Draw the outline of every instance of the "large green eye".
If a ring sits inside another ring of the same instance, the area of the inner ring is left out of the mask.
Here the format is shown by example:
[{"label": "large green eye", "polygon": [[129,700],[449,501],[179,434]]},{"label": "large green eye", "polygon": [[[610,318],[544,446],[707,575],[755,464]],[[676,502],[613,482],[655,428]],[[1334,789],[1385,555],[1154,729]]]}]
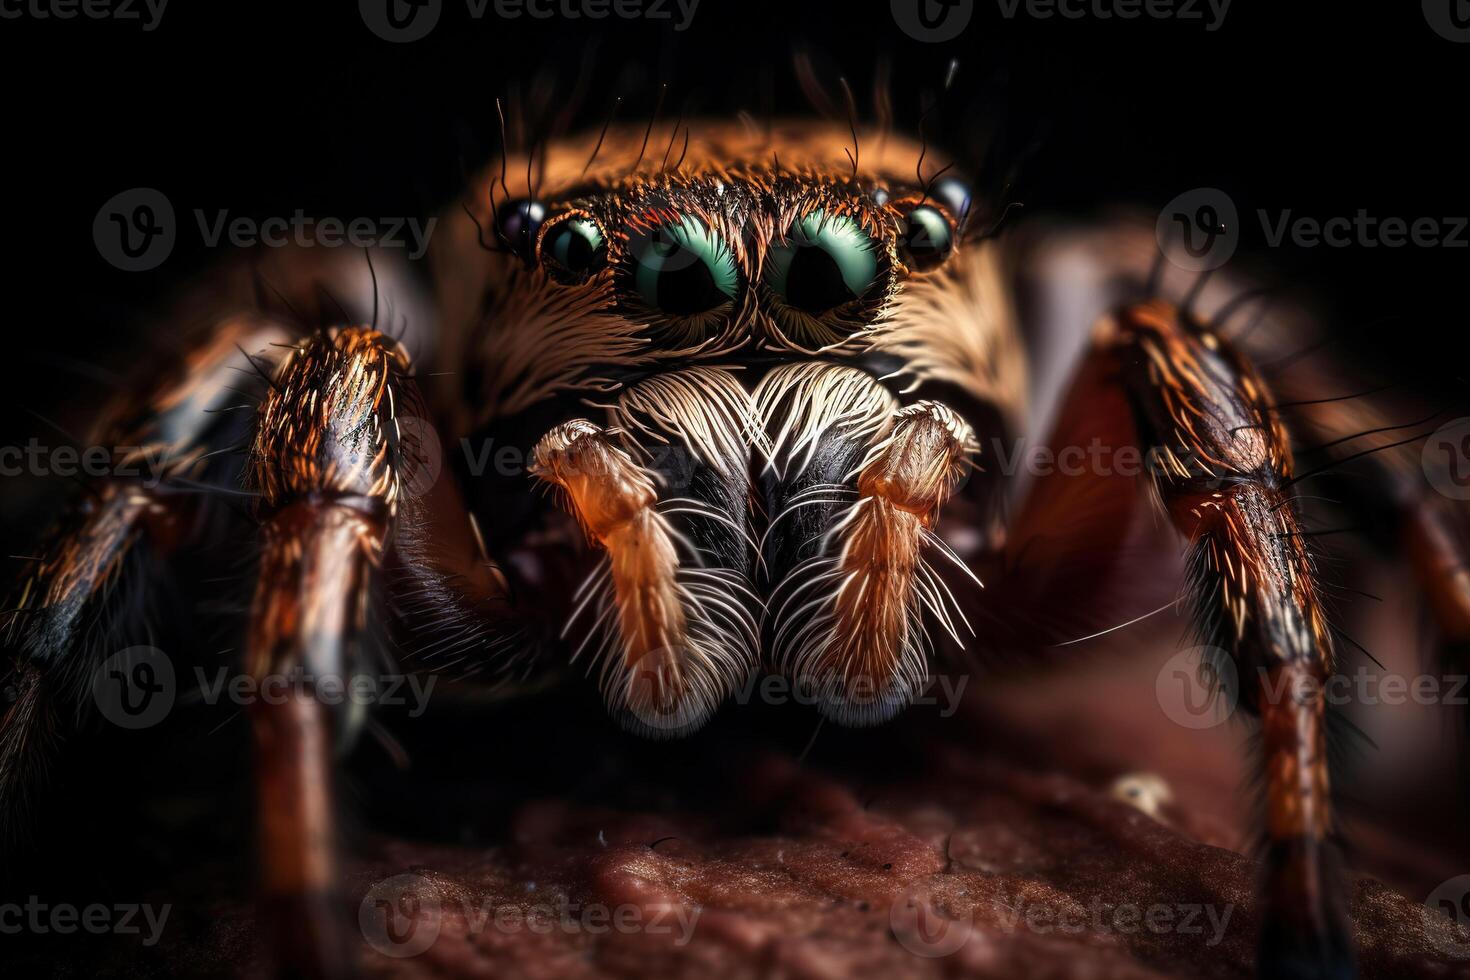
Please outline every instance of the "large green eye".
[{"label": "large green eye", "polygon": [[692,316],[712,311],[732,301],[736,295],[739,279],[737,266],[729,247],[696,218],[686,217],[677,222],[662,225],[633,242],[630,250],[633,258],[632,284],[645,303],[651,308],[673,316]]},{"label": "large green eye", "polygon": [[541,255],[549,271],[562,282],[583,282],[606,264],[607,248],[602,231],[595,221],[583,215],[573,215],[558,223],[547,231],[541,245]]},{"label": "large green eye", "polygon": [[878,280],[880,245],[851,218],[815,210],[792,224],[785,236],[785,243],[771,249],[767,279],[769,286],[786,305],[810,314],[821,314],[865,296]]}]

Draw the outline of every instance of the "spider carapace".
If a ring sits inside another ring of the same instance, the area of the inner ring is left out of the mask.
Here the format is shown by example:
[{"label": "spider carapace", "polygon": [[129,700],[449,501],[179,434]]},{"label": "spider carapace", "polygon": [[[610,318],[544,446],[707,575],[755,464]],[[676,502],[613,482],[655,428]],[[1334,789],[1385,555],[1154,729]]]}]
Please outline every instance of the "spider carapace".
[{"label": "spider carapace", "polygon": [[[229,486],[247,498],[260,560],[242,646],[249,673],[364,673],[385,646],[412,671],[457,670],[512,685],[537,667],[574,664],[598,684],[611,714],[634,731],[666,738],[695,730],[753,673],[777,673],[803,688],[829,720],[879,724],[907,705],[944,651],[984,651],[1002,631],[978,624],[1037,611],[984,605],[985,588],[1006,595],[1005,564],[986,561],[1026,534],[1037,538],[1032,567],[1065,552],[1067,534],[1033,535],[1069,498],[982,450],[1045,427],[1059,438],[1078,422],[1108,425],[1164,462],[1127,492],[1153,495],[1188,546],[1188,596],[1203,639],[1232,658],[1261,723],[1267,842],[1262,965],[1271,976],[1348,976],[1353,967],[1334,874],[1322,697],[1266,697],[1297,678],[1323,680],[1333,669],[1333,645],[1291,491],[1293,452],[1265,381],[1218,324],[1160,288],[1152,231],[1118,233],[1103,248],[1111,306],[1079,323],[1056,298],[1057,265],[1031,268],[990,233],[996,214],[936,152],[897,134],[806,122],[757,127],[711,121],[679,127],[614,127],[497,160],[443,221],[431,248],[432,301],[398,330],[415,288],[381,255],[370,281],[360,254],[304,271],[282,255],[276,287],[290,297],[304,279],[323,276],[356,316],[306,328],[243,301],[217,316],[179,364],[107,413],[98,445],[165,449],[162,480],[96,479],[22,574],[6,630],[13,680],[0,738],[0,789],[11,821],[86,698],[89,672],[118,647],[117,595],[150,588],[139,554],[163,558],[185,548],[211,498],[197,486]],[[327,899],[334,893],[330,753],[361,719],[317,702],[309,687],[282,701],[251,705],[263,882],[277,954],[296,973],[333,972]],[[1041,598],[1041,605],[1086,605],[1086,589]],[[222,412],[253,382],[249,412]]]}]

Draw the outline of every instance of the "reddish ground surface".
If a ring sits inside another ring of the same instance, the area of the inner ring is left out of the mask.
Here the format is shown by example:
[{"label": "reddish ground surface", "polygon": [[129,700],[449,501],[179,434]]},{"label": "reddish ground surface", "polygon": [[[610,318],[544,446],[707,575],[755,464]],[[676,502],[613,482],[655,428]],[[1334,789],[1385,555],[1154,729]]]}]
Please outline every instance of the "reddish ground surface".
[{"label": "reddish ground surface", "polygon": [[[1247,729],[1232,724],[1193,732],[1167,720],[1153,691],[1160,658],[1139,651],[1126,668],[1114,657],[1083,658],[1064,676],[986,682],[951,718],[921,707],[888,728],[859,732],[813,727],[811,713],[794,707],[790,733],[767,739],[751,726],[672,745],[641,744],[599,724],[569,733],[554,715],[531,715],[508,741],[436,733],[406,747],[416,761],[408,787],[391,773],[352,790],[362,803],[344,902],[356,954],[370,977],[748,977],[1248,978],[1259,921],[1253,890],[1259,866],[1248,856]],[[1442,814],[1424,811],[1421,831],[1362,815],[1347,828],[1354,843],[1351,906],[1364,978],[1470,976],[1470,934],[1426,927],[1449,921],[1427,912],[1422,901],[1463,859],[1435,840]],[[260,975],[247,885],[205,863],[173,872],[149,893],[176,906],[162,942],[146,951],[119,941],[23,958],[19,968],[73,976]],[[1416,806],[1405,794],[1398,811],[1407,822]],[[1160,637],[1177,638],[1177,624],[1159,624]]]}]

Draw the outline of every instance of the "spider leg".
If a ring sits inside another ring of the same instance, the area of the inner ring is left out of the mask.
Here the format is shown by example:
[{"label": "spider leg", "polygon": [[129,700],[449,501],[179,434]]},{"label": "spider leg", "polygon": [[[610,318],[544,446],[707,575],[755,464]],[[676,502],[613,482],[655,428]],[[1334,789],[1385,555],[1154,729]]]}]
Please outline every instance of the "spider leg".
[{"label": "spider leg", "polygon": [[1190,541],[1189,584],[1194,617],[1205,643],[1224,652],[1236,665],[1242,702],[1261,717],[1267,841],[1264,924],[1259,960],[1263,977],[1346,977],[1354,974],[1350,940],[1336,870],[1326,740],[1325,685],[1334,668],[1332,640],[1290,487],[1293,465],[1289,440],[1257,370],[1219,335],[1163,300],[1150,300],[1122,308],[1099,325],[1096,338],[1132,399],[1141,442],[1152,449],[1154,488],[1176,528]]},{"label": "spider leg", "polygon": [[1355,524],[1379,534],[1381,544],[1403,548],[1434,623],[1444,669],[1462,673],[1470,667],[1470,506],[1463,473],[1465,447],[1464,398],[1452,391],[1431,396],[1403,385],[1381,385],[1329,351],[1301,354],[1299,343],[1283,346],[1278,338],[1304,336],[1288,308],[1251,334],[1253,345],[1262,349],[1261,358],[1285,365],[1280,377],[1272,379],[1295,429],[1312,444],[1304,467],[1308,493],[1324,492],[1346,504]]},{"label": "spider leg", "polygon": [[[204,290],[188,308],[223,314],[175,365],[107,411],[90,445],[113,448],[107,473],[91,481],[25,567],[0,623],[5,655],[0,712],[0,868],[16,871],[26,803],[39,800],[45,772],[64,743],[93,718],[98,670],[108,653],[153,634],[150,602],[179,556],[218,568],[218,555],[202,532],[254,503],[262,549],[246,649],[259,697],[249,702],[261,851],[262,931],[283,973],[322,977],[350,971],[337,906],[331,758],[363,720],[354,697],[332,699],[355,707],[328,711],[316,683],[350,684],[377,650],[377,599],[386,598],[385,619],[411,610],[399,586],[433,598],[442,620],[484,617],[466,646],[483,655],[508,622],[504,583],[484,561],[453,478],[438,479],[441,459],[402,344],[367,325],[306,333],[294,312],[319,272],[340,285],[358,315],[379,305],[378,278],[368,263],[355,260],[325,266],[283,263],[294,328],[273,317],[230,313],[250,305],[237,280]],[[393,277],[386,295],[413,298]]]},{"label": "spider leg", "polygon": [[[343,735],[350,735],[360,720],[353,708],[336,709],[323,684],[344,690],[369,672],[375,647],[371,635],[375,594],[382,588],[385,560],[402,525],[419,524],[423,500],[434,487],[427,450],[410,427],[421,423],[425,411],[403,346],[370,327],[335,328],[302,340],[278,368],[260,410],[247,473],[248,484],[258,490],[263,550],[247,642],[247,667],[263,694],[249,705],[255,757],[263,928],[279,968],[294,976],[334,976],[346,971],[345,938],[338,915],[332,757]],[[264,697],[274,684],[283,696]]]},{"label": "spider leg", "polygon": [[64,745],[93,714],[93,677],[109,654],[143,640],[148,600],[143,579],[157,578],[163,566],[146,575],[129,565],[168,557],[192,537],[202,522],[204,508],[218,503],[222,496],[201,488],[229,485],[238,473],[238,459],[229,451],[248,432],[248,415],[228,410],[234,403],[251,399],[260,381],[251,353],[288,337],[285,329],[269,320],[249,316],[226,319],[152,386],[122,399],[105,413],[91,444],[109,455],[107,471],[88,482],[85,492],[65,512],[24,569],[10,597],[1,629],[10,675],[0,729],[0,847],[7,851],[27,835],[47,770]]}]

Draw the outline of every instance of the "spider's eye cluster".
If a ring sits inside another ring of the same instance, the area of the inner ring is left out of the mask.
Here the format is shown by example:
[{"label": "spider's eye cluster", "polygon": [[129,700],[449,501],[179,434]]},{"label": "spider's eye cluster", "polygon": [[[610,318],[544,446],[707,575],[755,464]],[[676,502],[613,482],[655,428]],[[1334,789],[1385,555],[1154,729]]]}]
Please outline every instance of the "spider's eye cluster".
[{"label": "spider's eye cluster", "polygon": [[794,222],[784,236],[785,242],[771,249],[766,276],[767,284],[779,299],[789,307],[815,316],[866,297],[879,280],[880,244],[851,218],[817,210]]},{"label": "spider's eye cluster", "polygon": [[[496,213],[499,240],[558,284],[575,287],[594,282],[607,286],[608,307],[640,324],[648,342],[672,352],[701,349],[745,321],[745,310],[792,348],[812,353],[841,345],[871,326],[900,287],[902,273],[924,274],[939,268],[955,253],[971,200],[967,185],[958,179],[941,177],[922,190],[891,191],[885,186],[868,187],[865,200],[853,200],[840,191],[817,194],[793,205],[784,198],[754,205],[760,217],[782,215],[770,240],[739,238],[726,222],[763,232],[770,226],[722,216],[707,203],[691,206],[681,193],[636,200],[578,198],[565,205],[526,200],[508,202]],[[764,255],[749,268],[745,257]]]}]

